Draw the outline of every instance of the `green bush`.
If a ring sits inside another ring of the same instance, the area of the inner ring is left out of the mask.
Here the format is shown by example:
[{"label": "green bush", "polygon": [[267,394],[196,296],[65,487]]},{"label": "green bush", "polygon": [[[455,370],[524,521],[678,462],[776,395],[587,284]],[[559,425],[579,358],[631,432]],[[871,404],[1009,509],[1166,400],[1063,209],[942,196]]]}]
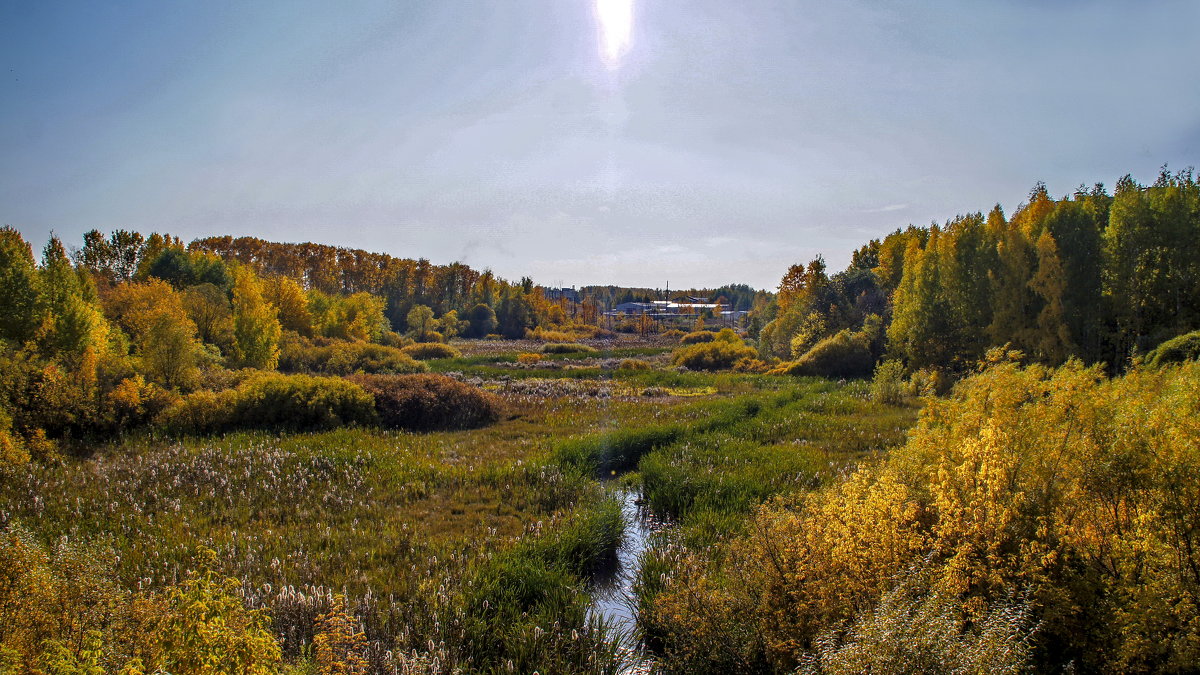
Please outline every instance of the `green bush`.
[{"label": "green bush", "polygon": [[817,342],[811,349],[785,369],[786,374],[835,378],[846,378],[865,377],[871,374],[874,364],[869,341],[864,334],[843,330],[838,333]]},{"label": "green bush", "polygon": [[547,343],[542,346],[542,352],[546,354],[556,354],[579,353],[589,354],[598,352],[595,348],[586,345],[575,343]]},{"label": "green bush", "polygon": [[711,342],[716,338],[717,334],[712,331],[702,330],[692,332],[685,334],[680,337],[680,344],[687,345]]},{"label": "green bush", "polygon": [[442,375],[425,374],[392,376],[380,375],[355,375],[347,379],[372,395],[380,423],[384,426],[414,430],[468,429],[492,424],[499,419],[502,408],[500,400],[495,396],[476,387]]},{"label": "green bush", "polygon": [[1147,354],[1145,361],[1146,365],[1155,368],[1172,363],[1178,363],[1200,359],[1200,331],[1180,335],[1164,342]]},{"label": "green bush", "polygon": [[453,347],[439,342],[424,342],[407,346],[403,348],[403,352],[414,359],[421,360],[449,358],[456,358],[461,356],[461,352]]},{"label": "green bush", "polygon": [[897,360],[888,360],[881,363],[876,367],[871,386],[871,397],[874,402],[887,404],[897,404],[903,400],[905,391],[904,368],[901,362]]},{"label": "green bush", "polygon": [[680,347],[672,355],[672,363],[693,370],[701,370],[712,371],[729,369],[743,359],[755,359],[758,355],[755,349],[746,345],[729,330],[732,340],[722,335],[717,335],[713,341],[697,343]]},{"label": "green bush", "polygon": [[297,373],[310,373],[332,375],[349,375],[357,372],[389,374],[408,374],[426,372],[426,367],[417,361],[403,349],[378,344],[324,339],[308,340],[300,338],[285,341],[281,349],[279,368],[282,372]]},{"label": "green bush", "polygon": [[234,389],[218,393],[203,391],[194,393],[163,413],[161,423],[169,429],[178,432],[209,433],[239,429],[256,428],[302,431],[329,429],[352,424],[370,425],[378,421],[373,396],[359,386],[342,378],[299,375],[264,374],[249,379]]}]

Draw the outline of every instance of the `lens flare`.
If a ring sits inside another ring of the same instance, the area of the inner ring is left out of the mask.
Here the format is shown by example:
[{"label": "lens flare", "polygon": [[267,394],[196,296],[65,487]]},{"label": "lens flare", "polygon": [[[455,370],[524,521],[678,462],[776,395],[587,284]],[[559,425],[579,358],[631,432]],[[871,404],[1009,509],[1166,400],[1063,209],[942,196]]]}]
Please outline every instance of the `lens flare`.
[{"label": "lens flare", "polygon": [[633,8],[633,0],[596,0],[595,11],[599,26],[600,38],[600,55],[610,69],[620,65],[620,60],[630,47],[632,36]]}]

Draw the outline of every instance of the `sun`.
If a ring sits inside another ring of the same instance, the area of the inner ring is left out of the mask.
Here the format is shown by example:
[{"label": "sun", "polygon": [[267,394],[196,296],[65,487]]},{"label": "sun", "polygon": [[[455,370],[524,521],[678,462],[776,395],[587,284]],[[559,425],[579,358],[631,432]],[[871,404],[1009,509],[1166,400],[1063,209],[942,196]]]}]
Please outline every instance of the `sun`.
[{"label": "sun", "polygon": [[600,38],[600,55],[610,68],[618,67],[621,58],[631,45],[633,14],[633,0],[595,0],[595,11],[599,26]]}]

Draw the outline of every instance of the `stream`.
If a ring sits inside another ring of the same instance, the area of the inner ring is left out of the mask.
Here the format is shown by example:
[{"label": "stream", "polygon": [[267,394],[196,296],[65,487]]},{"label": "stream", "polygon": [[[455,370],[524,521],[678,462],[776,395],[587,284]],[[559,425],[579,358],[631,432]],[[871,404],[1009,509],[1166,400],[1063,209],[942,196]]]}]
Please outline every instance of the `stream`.
[{"label": "stream", "polygon": [[[640,493],[630,488],[618,491],[625,528],[622,540],[617,549],[614,563],[598,571],[593,578],[592,605],[589,611],[592,615],[602,618],[630,644],[631,654],[635,661],[643,660],[633,653],[632,638],[636,633],[636,608],[632,590],[639,571],[640,556],[650,545],[652,535],[670,526],[669,522],[656,518],[646,509],[638,504]],[[635,665],[622,672],[631,673],[648,672],[639,666]]]}]

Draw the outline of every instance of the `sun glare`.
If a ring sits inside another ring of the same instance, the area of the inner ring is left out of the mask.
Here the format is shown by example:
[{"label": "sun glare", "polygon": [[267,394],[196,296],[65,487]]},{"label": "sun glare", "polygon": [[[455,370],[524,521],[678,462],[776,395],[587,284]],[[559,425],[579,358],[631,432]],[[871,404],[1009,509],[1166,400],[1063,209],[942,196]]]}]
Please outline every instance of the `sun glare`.
[{"label": "sun glare", "polygon": [[630,46],[631,40],[633,13],[633,0],[596,0],[595,11],[599,23],[601,56],[610,68],[618,67],[621,58]]}]

